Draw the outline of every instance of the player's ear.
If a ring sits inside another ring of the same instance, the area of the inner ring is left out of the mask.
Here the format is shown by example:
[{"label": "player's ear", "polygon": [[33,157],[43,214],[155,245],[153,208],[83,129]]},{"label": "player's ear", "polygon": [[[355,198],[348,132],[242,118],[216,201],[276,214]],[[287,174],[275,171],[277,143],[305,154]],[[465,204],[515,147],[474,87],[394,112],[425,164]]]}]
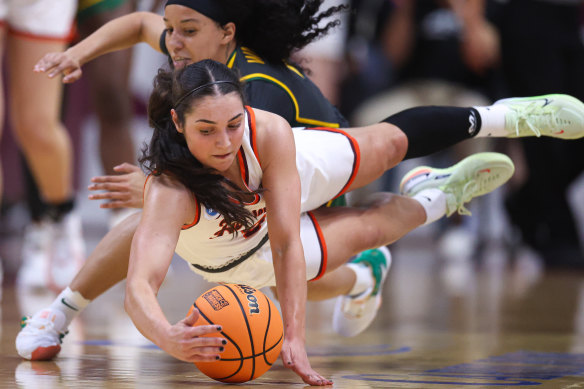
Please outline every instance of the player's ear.
[{"label": "player's ear", "polygon": [[184,133],[184,131],[178,119],[178,115],[174,109],[171,109],[171,114],[172,120],[177,131],[177,132],[182,133]]},{"label": "player's ear", "polygon": [[235,40],[236,28],[235,24],[233,22],[229,22],[222,26],[223,32],[223,34],[222,43],[226,45]]}]

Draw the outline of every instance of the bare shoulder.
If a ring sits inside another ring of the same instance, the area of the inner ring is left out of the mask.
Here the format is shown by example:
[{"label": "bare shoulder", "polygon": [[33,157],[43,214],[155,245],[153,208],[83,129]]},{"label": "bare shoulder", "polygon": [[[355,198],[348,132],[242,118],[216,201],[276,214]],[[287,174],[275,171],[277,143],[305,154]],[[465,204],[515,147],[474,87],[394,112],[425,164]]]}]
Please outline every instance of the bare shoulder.
[{"label": "bare shoulder", "polygon": [[158,175],[152,175],[149,179],[146,185],[145,190],[145,195],[150,195],[161,194],[165,196],[174,196],[172,198],[191,197],[190,191],[177,179],[171,176],[164,174]]},{"label": "bare shoulder", "polygon": [[283,141],[287,139],[292,139],[292,130],[289,123],[282,117],[276,114],[266,111],[258,109],[253,109],[255,115],[258,145],[261,151],[262,146],[274,142],[274,140],[279,140]]}]

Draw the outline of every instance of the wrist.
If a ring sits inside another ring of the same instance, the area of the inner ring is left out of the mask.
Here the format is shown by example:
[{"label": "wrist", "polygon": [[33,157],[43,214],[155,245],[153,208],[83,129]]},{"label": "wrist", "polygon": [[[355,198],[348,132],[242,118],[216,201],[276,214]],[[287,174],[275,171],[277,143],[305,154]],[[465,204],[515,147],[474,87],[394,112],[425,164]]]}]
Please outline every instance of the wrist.
[{"label": "wrist", "polygon": [[84,56],[79,52],[79,48],[78,50],[76,45],[69,48],[65,51],[66,56],[72,61],[80,67],[86,62]]}]

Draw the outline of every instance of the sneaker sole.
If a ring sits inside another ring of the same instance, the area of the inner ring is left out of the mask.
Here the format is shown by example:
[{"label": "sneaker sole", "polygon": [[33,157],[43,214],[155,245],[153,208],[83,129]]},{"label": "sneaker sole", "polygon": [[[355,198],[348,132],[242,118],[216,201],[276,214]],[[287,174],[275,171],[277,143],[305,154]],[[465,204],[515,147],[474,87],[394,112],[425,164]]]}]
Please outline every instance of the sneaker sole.
[{"label": "sneaker sole", "polygon": [[56,346],[39,347],[32,352],[30,360],[32,361],[36,361],[51,360],[59,353],[61,349],[61,345],[54,345]]},{"label": "sneaker sole", "polygon": [[[512,104],[515,102],[520,102],[542,100],[550,99],[554,100],[555,105],[561,106],[556,114],[563,122],[572,123],[570,127],[553,134],[541,134],[544,136],[567,140],[574,139],[578,139],[584,137],[584,103],[578,99],[569,95],[559,94],[548,94],[548,95],[520,98],[510,98],[498,100],[493,104]],[[508,138],[516,138],[526,136],[511,134]]]},{"label": "sneaker sole", "polygon": [[[440,169],[424,166],[416,168],[405,175],[400,184],[400,193],[412,197],[422,190],[430,188],[439,188],[447,185],[474,179],[477,185],[477,189],[474,198],[488,193],[507,182],[514,173],[514,165],[510,158],[503,154],[491,152],[473,154],[456,164],[448,168]],[[427,180],[427,174],[434,174],[434,179]],[[443,180],[443,182],[436,182],[436,180]],[[421,177],[416,180],[417,176]]]}]

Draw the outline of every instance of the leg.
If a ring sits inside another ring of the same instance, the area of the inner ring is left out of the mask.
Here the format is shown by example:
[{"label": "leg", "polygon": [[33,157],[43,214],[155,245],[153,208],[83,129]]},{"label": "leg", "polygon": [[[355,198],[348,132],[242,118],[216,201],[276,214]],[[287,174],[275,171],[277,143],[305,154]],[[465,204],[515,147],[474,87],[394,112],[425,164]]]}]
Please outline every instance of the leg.
[{"label": "leg", "polygon": [[[85,65],[85,72],[88,77],[89,89],[94,110],[96,114],[100,129],[99,148],[101,163],[105,175],[115,175],[114,167],[126,162],[135,164],[136,158],[132,130],[133,107],[129,79],[133,50],[129,48],[125,50],[113,52],[97,58]],[[78,14],[78,25],[82,37],[86,37],[110,20],[117,18],[134,11],[136,1],[128,0],[112,9],[99,9],[99,3],[95,6],[90,6]],[[128,209],[111,209],[109,224],[110,228],[125,218],[132,211]]]},{"label": "leg", "polygon": [[[19,354],[24,358],[32,360],[42,360],[51,359],[59,353],[61,342],[71,321],[93,300],[126,277],[129,259],[130,248],[133,236],[140,219],[140,214],[135,214],[130,216],[110,230],[97,246],[68,288],[63,291],[54,301],[52,305],[34,315],[26,321],[26,326],[21,330],[16,339],[16,347]],[[53,324],[45,326],[47,320],[52,320]]]},{"label": "leg", "polygon": [[[0,142],[2,137],[4,118],[4,94],[3,83],[0,83]],[[4,27],[0,27],[0,72],[2,69],[2,65],[4,58],[3,59],[4,48],[6,36],[6,26],[2,26]],[[2,204],[3,186],[3,182],[2,169],[1,158],[0,161],[0,205]]]},{"label": "leg", "polygon": [[419,202],[411,198],[388,193],[378,193],[373,201],[365,208],[351,208],[343,207],[318,209],[314,213],[321,228],[327,245],[328,258],[327,267],[327,273],[320,280],[308,283],[308,292],[310,300],[322,300],[349,293],[355,282],[355,273],[344,265],[353,256],[365,250],[387,245],[396,241],[426,221],[426,213]]},{"label": "leg", "polygon": [[567,140],[584,138],[584,104],[572,96],[555,94],[535,97],[503,99],[488,107],[448,107],[432,106],[411,108],[393,115],[381,122],[370,126],[344,130],[357,140],[360,150],[360,165],[357,175],[348,190],[350,191],[366,185],[380,177],[382,173],[396,165],[404,159],[425,156],[452,146],[464,140],[476,137],[506,137],[511,138],[537,136],[544,136]]},{"label": "leg", "polygon": [[[382,247],[394,242],[416,227],[437,220],[446,214],[450,215],[457,211],[462,214],[468,214],[463,205],[473,198],[489,193],[506,182],[513,173],[513,164],[507,156],[495,153],[480,153],[469,157],[448,169],[418,168],[408,173],[402,181],[402,189],[409,197],[381,193],[363,209],[349,208],[318,209],[314,214],[324,236],[328,255],[327,274],[320,280],[309,283],[309,297],[314,300],[342,296],[337,300],[333,320],[333,328],[342,335],[353,336],[364,330],[374,318],[381,304],[381,289],[391,262],[389,251]],[[376,247],[359,255],[348,264],[347,259],[358,252]]]},{"label": "leg", "polygon": [[18,284],[24,287],[50,288],[58,291],[68,284],[78,270],[85,256],[85,249],[81,231],[81,219],[73,212],[74,204],[72,145],[69,135],[60,120],[62,85],[59,79],[50,79],[42,75],[36,75],[30,71],[40,56],[49,51],[61,51],[66,47],[63,42],[38,39],[11,34],[8,39],[8,63],[10,67],[11,80],[9,93],[10,97],[10,111],[13,130],[33,175],[46,210],[42,222],[32,223],[27,227],[22,251],[23,255],[23,265],[19,271]]},{"label": "leg", "polygon": [[[131,66],[132,50],[128,49],[121,51],[107,54],[94,60],[87,64],[85,69],[88,79],[92,101],[100,125],[100,153],[102,165],[106,175],[115,174],[113,167],[124,162],[134,163],[136,158],[131,132],[132,108],[131,93],[129,89],[129,75]],[[114,9],[108,10],[95,11],[90,15],[79,20],[79,29],[84,38],[108,21],[124,15],[133,11],[133,1],[127,1]]]},{"label": "leg", "polygon": [[125,219],[108,232],[105,236],[98,244],[95,249],[88,257],[84,265],[70,284],[69,288],[73,291],[77,291],[85,298],[89,300],[93,300],[119,282],[126,278],[131,244],[134,233],[140,221],[140,213],[136,213]]},{"label": "leg", "polygon": [[42,75],[36,75],[30,71],[40,56],[48,51],[64,51],[65,43],[27,39],[10,35],[8,42],[8,59],[11,75],[10,98],[10,110],[13,128],[16,137],[30,166],[44,200],[50,203],[61,203],[73,197],[72,176],[72,148],[69,136],[59,119],[61,106],[62,86],[59,79],[49,79]]}]

